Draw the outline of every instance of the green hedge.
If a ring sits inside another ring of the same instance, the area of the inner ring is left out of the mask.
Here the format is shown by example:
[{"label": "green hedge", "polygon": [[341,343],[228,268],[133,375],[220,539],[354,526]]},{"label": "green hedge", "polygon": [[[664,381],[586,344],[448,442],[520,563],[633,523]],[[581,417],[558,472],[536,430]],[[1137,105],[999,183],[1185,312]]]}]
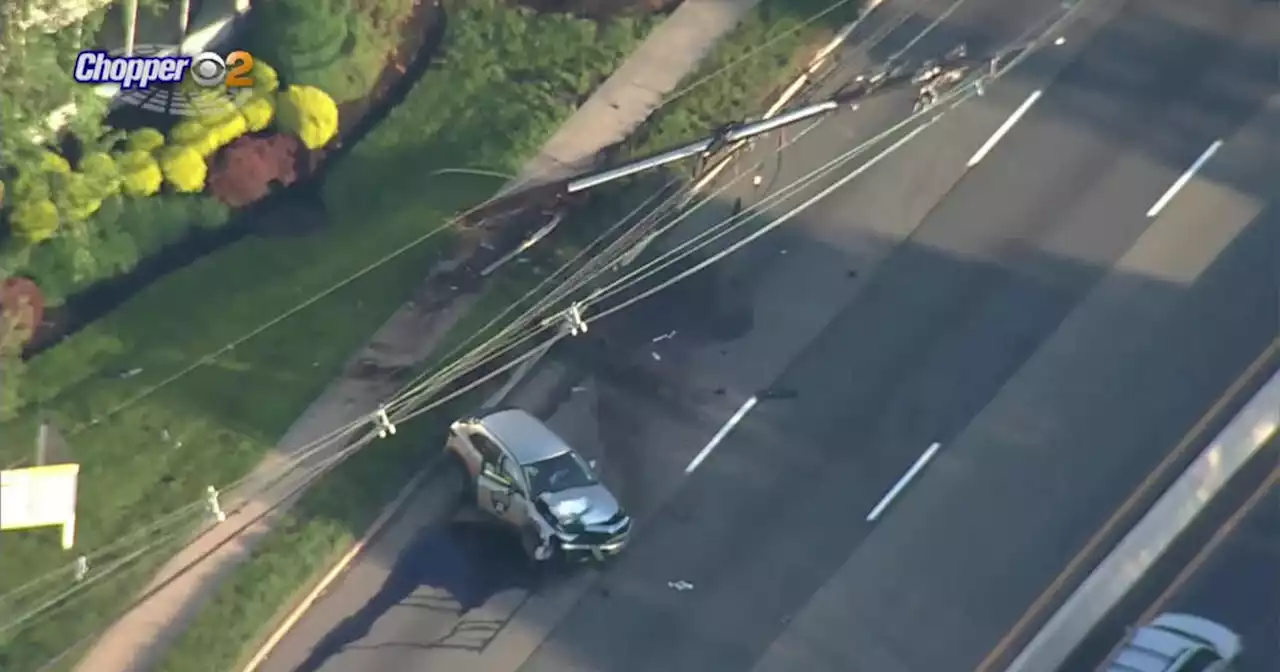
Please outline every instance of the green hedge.
[{"label": "green hedge", "polygon": [[249,37],[252,53],[275,64],[288,83],[314,86],[328,92],[339,103],[363,98],[371,91],[399,40],[399,27],[412,13],[417,3],[413,0],[275,0],[255,6]]},{"label": "green hedge", "polygon": [[[82,468],[78,549],[89,551],[201,496],[206,485],[232,482],[257,463],[337,372],[354,349],[417,289],[425,269],[450,250],[445,235],[408,251],[96,426],[89,420],[347,277],[492,193],[499,185],[490,177],[430,174],[441,167],[480,166],[512,170],[530,156],[570,111],[576,98],[604,78],[641,39],[649,23],[633,20],[598,29],[592,22],[535,16],[490,0],[458,6],[446,64],[424,76],[401,106],[335,166],[321,191],[330,216],[326,227],[306,237],[242,239],[152,284],[113,312],[33,360],[23,384],[27,402],[66,429]],[[147,573],[123,577],[12,640],[0,639],[0,669],[27,672],[71,641],[98,628]],[[163,669],[209,670],[240,652],[242,627],[255,630],[270,616],[223,592],[204,611]],[[0,593],[70,560],[51,535],[35,532],[8,537],[0,557]],[[34,430],[34,413],[0,427],[0,465],[28,457]],[[325,523],[338,537],[306,527],[307,544],[284,546],[320,556],[344,542],[358,525],[336,517]],[[107,199],[95,219],[113,208],[163,202],[208,203],[207,198],[173,196],[166,199]],[[284,587],[261,585],[259,604],[275,605],[295,582]],[[398,461],[395,468],[379,467],[377,480],[388,485],[408,470]],[[568,87],[565,69],[582,73]],[[135,368],[142,372],[127,379],[115,374]],[[232,630],[222,618],[246,619]],[[520,67],[492,70],[504,63],[520,63]],[[174,213],[143,213],[147,217],[172,217]]]}]

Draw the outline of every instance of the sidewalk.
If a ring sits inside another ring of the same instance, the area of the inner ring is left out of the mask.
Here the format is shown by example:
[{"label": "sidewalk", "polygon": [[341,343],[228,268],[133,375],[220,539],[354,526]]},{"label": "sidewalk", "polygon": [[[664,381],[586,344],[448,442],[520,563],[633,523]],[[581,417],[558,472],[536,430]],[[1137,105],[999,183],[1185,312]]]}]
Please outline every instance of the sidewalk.
[{"label": "sidewalk", "polygon": [[[432,269],[416,297],[397,311],[351,359],[342,375],[311,405],[278,443],[276,451],[253,472],[244,490],[256,494],[248,500],[244,493],[223,493],[227,520],[207,530],[166,564],[144,592],[145,598],[103,634],[76,668],[78,672],[141,672],[150,669],[217,587],[219,581],[242,563],[291,501],[302,480],[297,474],[263,489],[277,469],[298,454],[308,443],[373,411],[380,401],[400,387],[395,372],[423,363],[450,328],[468,311],[477,297],[467,295],[443,309],[423,305],[424,291],[451,263]],[[697,65],[716,41],[736,25],[759,0],[685,0],[555,134],[521,174],[518,182],[541,182],[561,178],[591,166],[601,150],[626,138]],[[305,467],[318,463],[342,448],[345,440],[300,463]],[[350,439],[368,430],[365,426],[351,433]]]}]

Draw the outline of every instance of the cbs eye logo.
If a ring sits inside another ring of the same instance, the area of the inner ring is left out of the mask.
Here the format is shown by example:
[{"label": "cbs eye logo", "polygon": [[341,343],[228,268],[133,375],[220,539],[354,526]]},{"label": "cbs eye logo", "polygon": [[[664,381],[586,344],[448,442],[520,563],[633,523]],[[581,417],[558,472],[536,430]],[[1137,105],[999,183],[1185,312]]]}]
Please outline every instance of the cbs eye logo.
[{"label": "cbs eye logo", "polygon": [[209,88],[224,86],[228,88],[245,88],[253,86],[254,81],[251,74],[254,66],[254,58],[248,51],[232,51],[225,58],[214,52],[203,52],[193,57],[188,70],[193,82],[202,87]]}]

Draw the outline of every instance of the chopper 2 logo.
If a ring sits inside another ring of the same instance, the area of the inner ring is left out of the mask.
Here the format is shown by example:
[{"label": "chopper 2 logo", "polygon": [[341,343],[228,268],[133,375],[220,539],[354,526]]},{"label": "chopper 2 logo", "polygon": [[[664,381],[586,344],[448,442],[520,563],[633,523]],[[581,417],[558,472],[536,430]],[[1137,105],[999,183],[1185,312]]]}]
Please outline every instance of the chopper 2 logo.
[{"label": "chopper 2 logo", "polygon": [[223,94],[233,102],[240,102],[250,91],[254,83],[253,71],[255,60],[252,54],[242,50],[232,51],[225,56],[209,51],[192,56],[172,55],[172,45],[138,45],[132,55],[127,56],[101,51],[82,51],[76,59],[73,74],[76,81],[88,84],[118,84],[122,101],[150,110],[186,116],[198,115],[211,102],[199,92],[183,91],[173,86],[188,77],[200,88]]}]

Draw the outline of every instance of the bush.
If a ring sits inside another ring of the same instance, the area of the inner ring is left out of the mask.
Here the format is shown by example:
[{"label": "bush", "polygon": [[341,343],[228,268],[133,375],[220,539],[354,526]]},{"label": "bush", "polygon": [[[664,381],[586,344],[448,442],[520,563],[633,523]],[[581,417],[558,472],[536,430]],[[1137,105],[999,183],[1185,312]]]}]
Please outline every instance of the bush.
[{"label": "bush", "polygon": [[388,63],[388,57],[400,42],[399,30],[418,4],[413,0],[378,0],[371,2],[355,2],[351,0],[275,0],[255,7],[249,37],[253,54],[279,67],[280,74],[288,84],[314,86],[329,93],[336,101],[347,102],[368,96]]},{"label": "bush", "polygon": [[272,97],[266,93],[255,93],[252,98],[243,105],[240,111],[244,118],[249,132],[257,132],[266,129],[274,119],[275,113],[275,106]]},{"label": "bush", "polygon": [[219,148],[224,147],[248,132],[248,122],[245,116],[238,112],[213,123],[209,128]]},{"label": "bush", "polygon": [[[85,226],[89,236],[87,241],[61,235],[30,250],[28,259],[22,266],[22,273],[34,279],[43,291],[49,306],[64,303],[68,297],[101,281],[133,270],[141,260],[161,252],[166,246],[179,242],[193,230],[221,228],[228,220],[228,209],[216,200],[200,195],[178,195],[163,194],[148,198],[109,198]],[[76,256],[86,249],[92,250],[93,264],[88,268],[76,268]]]},{"label": "bush", "polygon": [[336,136],[338,129],[338,110],[333,98],[323,91],[311,86],[290,86],[279,97],[277,116],[282,130],[293,133],[310,149],[320,149]]},{"label": "bush", "polygon": [[184,145],[199,142],[204,136],[207,130],[204,124],[200,121],[196,119],[186,119],[172,126],[169,132],[169,144]]},{"label": "bush", "polygon": [[17,205],[10,216],[10,222],[14,235],[28,244],[35,244],[48,240],[54,236],[59,228],[60,221],[57,207],[52,201],[45,199],[22,202]]},{"label": "bush", "polygon": [[100,208],[106,195],[84,174],[75,172],[59,176],[55,179],[53,192],[54,196],[53,200],[62,216],[73,222],[81,222],[86,220]]},{"label": "bush", "polygon": [[152,196],[158,192],[163,182],[163,175],[160,167],[154,155],[145,151],[138,150],[125,153],[119,157],[118,164],[122,177],[121,189],[126,195],[138,198]]},{"label": "bush", "polygon": [[126,150],[133,151],[152,152],[162,147],[165,143],[164,135],[159,131],[153,128],[140,128],[130,133],[126,141]]},{"label": "bush", "polygon": [[298,153],[304,150],[300,140],[290,135],[276,134],[265,138],[243,137],[232,143],[221,153],[211,169],[208,183],[210,194],[232,207],[242,207],[269,195],[273,182],[285,187],[297,179]]},{"label": "bush", "polygon": [[203,132],[196,139],[183,144],[193,149],[203,157],[207,158],[232,141],[241,136],[248,130],[246,118],[238,113],[220,121],[209,124],[203,127]]},{"label": "bush", "polygon": [[115,161],[107,153],[95,152],[82,157],[80,164],[81,171],[103,198],[119,193],[121,186],[121,172]]},{"label": "bush", "polygon": [[37,171],[27,171],[19,173],[13,184],[12,199],[19,201],[29,201],[46,200],[51,197],[51,189],[48,175]]},{"label": "bush", "polygon": [[31,165],[24,165],[19,168],[17,177],[13,184],[12,199],[22,202],[27,201],[31,202],[43,200],[48,200],[52,198],[52,185],[51,180],[56,177],[71,172],[71,167],[68,161],[60,155],[46,151],[41,153],[39,159]]},{"label": "bush", "polygon": [[238,111],[235,101],[224,92],[201,88],[190,94],[188,99],[193,108],[197,119],[205,126],[214,125],[229,117],[236,115]]},{"label": "bush", "polygon": [[280,81],[278,72],[272,66],[260,59],[255,61],[253,72],[254,80],[253,87],[253,91],[258,94],[271,94],[279,90]]},{"label": "bush", "polygon": [[55,153],[46,151],[42,153],[41,163],[39,168],[42,173],[51,174],[65,174],[71,172],[71,167],[69,162],[63,157]]},{"label": "bush", "polygon": [[181,146],[163,148],[159,157],[159,165],[165,181],[180,193],[197,193],[204,189],[208,169],[204,159],[197,151],[189,147]]}]

